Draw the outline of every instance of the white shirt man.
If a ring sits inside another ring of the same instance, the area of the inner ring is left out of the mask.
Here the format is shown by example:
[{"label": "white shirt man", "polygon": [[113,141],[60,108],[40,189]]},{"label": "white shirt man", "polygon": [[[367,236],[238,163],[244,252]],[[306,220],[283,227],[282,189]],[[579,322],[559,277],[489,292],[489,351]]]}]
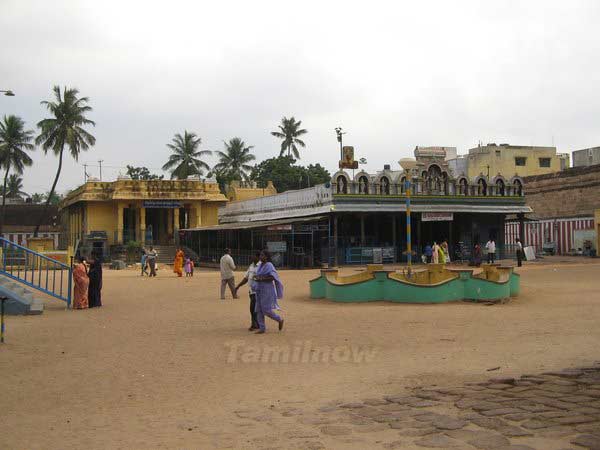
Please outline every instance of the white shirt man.
[{"label": "white shirt man", "polygon": [[220,261],[221,283],[221,288],[220,292],[222,301],[225,299],[225,290],[227,285],[229,286],[233,299],[238,298],[235,291],[234,271],[236,268],[234,261],[230,254],[230,250],[225,248],[225,254],[221,257]]},{"label": "white shirt man", "polygon": [[491,239],[486,243],[486,247],[488,254],[488,263],[494,264],[492,263],[494,263],[496,248],[495,240]]}]

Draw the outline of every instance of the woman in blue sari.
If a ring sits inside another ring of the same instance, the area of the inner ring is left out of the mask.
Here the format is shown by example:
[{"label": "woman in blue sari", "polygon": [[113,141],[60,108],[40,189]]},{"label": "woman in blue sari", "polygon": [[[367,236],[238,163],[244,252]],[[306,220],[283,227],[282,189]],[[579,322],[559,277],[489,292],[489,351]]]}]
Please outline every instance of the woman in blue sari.
[{"label": "woman in blue sari", "polygon": [[253,289],[256,294],[256,300],[255,311],[259,329],[255,334],[262,334],[266,332],[265,321],[265,315],[279,323],[279,330],[282,330],[284,321],[275,311],[280,309],[278,302],[283,296],[283,286],[276,270],[271,261],[271,254],[267,251],[262,251],[260,255],[260,263],[257,269],[253,284]]}]

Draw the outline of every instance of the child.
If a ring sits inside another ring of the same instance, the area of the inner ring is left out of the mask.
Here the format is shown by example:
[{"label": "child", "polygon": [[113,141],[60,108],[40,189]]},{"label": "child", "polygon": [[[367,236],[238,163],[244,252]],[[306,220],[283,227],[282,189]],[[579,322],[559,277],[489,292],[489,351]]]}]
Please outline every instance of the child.
[{"label": "child", "polygon": [[185,275],[186,277],[190,277],[191,275],[192,269],[191,265],[192,263],[190,258],[186,256],[184,265]]}]

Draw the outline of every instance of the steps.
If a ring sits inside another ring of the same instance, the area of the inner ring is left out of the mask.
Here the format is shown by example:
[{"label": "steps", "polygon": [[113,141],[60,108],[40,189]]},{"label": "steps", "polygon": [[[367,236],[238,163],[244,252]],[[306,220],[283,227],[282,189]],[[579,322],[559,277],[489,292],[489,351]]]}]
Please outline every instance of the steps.
[{"label": "steps", "polygon": [[9,298],[5,302],[5,313],[12,315],[26,315],[43,314],[44,306],[42,300],[33,297],[33,293],[25,287],[10,278],[0,274],[0,296],[5,296]]},{"label": "steps", "polygon": [[152,247],[158,252],[157,259],[157,263],[161,265],[168,264],[173,264],[177,249],[177,247],[172,245],[155,245]]}]

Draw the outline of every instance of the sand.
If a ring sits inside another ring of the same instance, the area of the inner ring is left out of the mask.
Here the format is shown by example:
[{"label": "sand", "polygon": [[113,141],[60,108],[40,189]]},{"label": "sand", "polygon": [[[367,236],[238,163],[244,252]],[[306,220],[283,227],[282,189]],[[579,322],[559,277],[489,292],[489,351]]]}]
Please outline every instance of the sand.
[{"label": "sand", "polygon": [[[286,298],[281,302],[287,324],[281,333],[271,321],[266,335],[249,334],[247,289],[242,287],[239,300],[218,300],[219,273],[197,270],[193,279],[178,278],[165,269],[155,279],[141,278],[136,270],[105,271],[102,309],[67,311],[62,303],[48,298],[44,315],[7,318],[7,341],[0,349],[0,449],[192,448],[302,448],[305,444],[293,433],[314,431],[314,439],[328,448],[378,448],[377,433],[365,441],[319,435],[318,426],[300,428],[298,418],[309,419],[316,408],[338,401],[344,402],[396,393],[413,386],[454,385],[495,376],[518,375],[589,364],[600,359],[600,318],[599,261],[580,259],[566,264],[557,259],[522,267],[522,295],[506,304],[489,306],[477,304],[407,305],[385,303],[341,304],[308,299],[308,280],[318,275],[314,270],[280,272],[286,287]],[[290,351],[287,362],[264,353],[273,345]],[[310,350],[323,351],[332,350],[327,360],[311,361]]]}]

